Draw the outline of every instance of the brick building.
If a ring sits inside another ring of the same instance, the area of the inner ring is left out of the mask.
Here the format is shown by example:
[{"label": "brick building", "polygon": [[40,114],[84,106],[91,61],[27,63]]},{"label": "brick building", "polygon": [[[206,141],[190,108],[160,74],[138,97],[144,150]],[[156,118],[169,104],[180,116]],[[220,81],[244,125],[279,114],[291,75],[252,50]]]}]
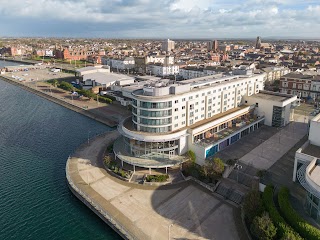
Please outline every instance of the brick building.
[{"label": "brick building", "polygon": [[282,93],[286,93],[295,95],[302,98],[313,99],[315,100],[320,98],[320,75],[308,75],[300,73],[290,73],[285,75],[280,78],[280,92]]}]

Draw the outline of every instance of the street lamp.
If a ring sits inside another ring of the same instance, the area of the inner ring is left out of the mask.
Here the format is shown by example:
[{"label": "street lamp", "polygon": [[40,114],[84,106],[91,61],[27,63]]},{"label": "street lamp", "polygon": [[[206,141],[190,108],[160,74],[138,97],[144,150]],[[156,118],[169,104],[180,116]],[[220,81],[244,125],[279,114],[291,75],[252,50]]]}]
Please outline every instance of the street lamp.
[{"label": "street lamp", "polygon": [[235,163],[235,167],[237,170],[237,182],[239,182],[238,179],[239,173],[239,169],[242,169],[242,165]]},{"label": "street lamp", "polygon": [[171,227],[175,224],[171,223],[168,227],[168,240],[172,239],[171,238],[171,234],[170,236],[171,231],[170,233]]},{"label": "street lamp", "polygon": [[89,129],[87,137],[88,146],[89,144],[89,140],[90,142],[89,138],[91,131]]}]

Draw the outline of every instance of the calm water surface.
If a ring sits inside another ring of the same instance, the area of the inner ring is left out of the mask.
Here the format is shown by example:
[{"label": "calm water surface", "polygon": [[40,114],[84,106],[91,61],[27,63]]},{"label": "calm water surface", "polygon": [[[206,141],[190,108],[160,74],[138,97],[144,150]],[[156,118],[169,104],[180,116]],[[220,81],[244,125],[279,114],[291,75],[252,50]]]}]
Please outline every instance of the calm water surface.
[{"label": "calm water surface", "polygon": [[[67,187],[65,175],[65,165],[68,157],[79,145],[87,140],[87,136],[101,133],[111,130],[108,127],[23,90],[0,80],[0,200],[0,239],[96,239],[120,239],[120,237],[72,194]],[[0,66],[9,63],[0,61]]]}]

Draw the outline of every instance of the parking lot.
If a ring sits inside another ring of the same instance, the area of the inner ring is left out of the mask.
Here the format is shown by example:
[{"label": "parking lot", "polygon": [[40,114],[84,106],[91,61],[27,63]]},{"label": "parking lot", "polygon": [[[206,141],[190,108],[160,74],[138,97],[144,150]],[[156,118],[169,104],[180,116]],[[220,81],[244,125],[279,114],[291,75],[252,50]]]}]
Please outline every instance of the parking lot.
[{"label": "parking lot", "polygon": [[52,79],[67,78],[74,77],[74,74],[62,72],[52,72],[51,69],[45,68],[43,69],[34,69],[26,71],[22,71],[10,72],[4,74],[10,77],[11,77],[20,81],[28,82],[35,81],[46,81]]}]

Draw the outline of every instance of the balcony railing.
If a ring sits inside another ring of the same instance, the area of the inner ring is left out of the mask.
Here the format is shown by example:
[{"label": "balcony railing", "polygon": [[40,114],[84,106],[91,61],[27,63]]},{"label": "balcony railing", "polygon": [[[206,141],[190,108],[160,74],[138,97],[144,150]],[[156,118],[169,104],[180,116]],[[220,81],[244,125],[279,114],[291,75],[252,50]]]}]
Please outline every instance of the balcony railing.
[{"label": "balcony railing", "polygon": [[215,133],[215,136],[210,137],[195,141],[194,144],[204,147],[207,147],[213,144],[217,144],[223,141],[223,140],[231,135],[241,132],[244,129],[251,125],[253,125],[259,122],[264,119],[264,116],[262,116],[256,119],[257,120],[252,119],[246,122],[246,121],[241,122],[236,124],[236,126],[229,128],[227,128],[221,131]]}]

